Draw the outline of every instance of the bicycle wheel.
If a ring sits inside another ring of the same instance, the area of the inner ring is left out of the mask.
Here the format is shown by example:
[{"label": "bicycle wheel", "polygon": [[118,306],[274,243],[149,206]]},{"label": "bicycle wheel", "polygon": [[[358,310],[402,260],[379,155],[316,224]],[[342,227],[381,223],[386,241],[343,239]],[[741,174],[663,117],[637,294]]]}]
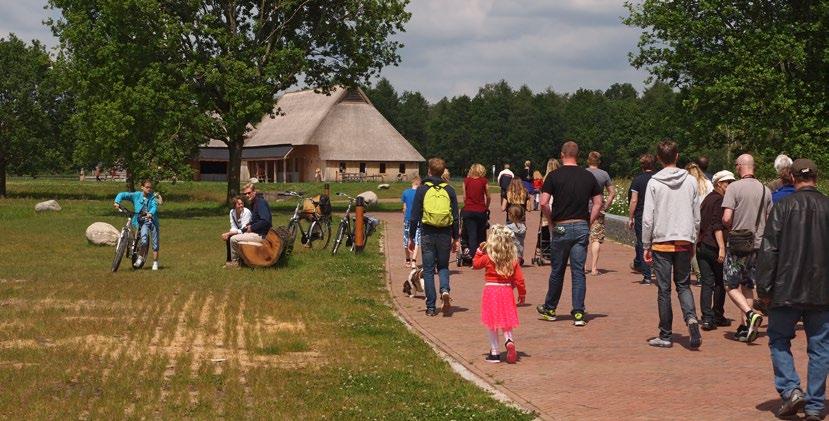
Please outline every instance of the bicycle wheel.
[{"label": "bicycle wheel", "polygon": [[325,221],[315,221],[311,223],[309,232],[307,234],[307,245],[311,248],[316,250],[325,249],[330,241],[331,233],[331,228],[329,223]]},{"label": "bicycle wheel", "polygon": [[337,233],[335,237],[333,246],[332,247],[332,255],[337,253],[341,244],[344,239],[345,235],[346,225],[344,222],[341,222],[338,227]]},{"label": "bicycle wheel", "polygon": [[112,273],[117,271],[130,243],[130,235],[128,230],[122,230],[117,241],[116,246],[115,255],[112,262],[111,269]]}]

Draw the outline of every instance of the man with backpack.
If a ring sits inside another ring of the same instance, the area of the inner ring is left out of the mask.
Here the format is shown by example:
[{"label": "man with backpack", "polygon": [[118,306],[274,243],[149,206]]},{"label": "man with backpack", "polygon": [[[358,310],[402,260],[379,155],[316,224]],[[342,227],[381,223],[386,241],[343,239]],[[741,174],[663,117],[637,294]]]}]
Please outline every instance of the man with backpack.
[{"label": "man with backpack", "polygon": [[453,188],[440,178],[446,167],[442,158],[431,158],[428,162],[428,171],[429,175],[415,193],[409,221],[409,250],[413,251],[415,247],[415,238],[419,222],[421,235],[420,242],[423,266],[423,277],[426,295],[426,316],[436,316],[436,294],[434,281],[435,267],[437,267],[440,283],[440,291],[444,316],[448,316],[451,304],[449,278],[449,253],[458,251],[459,243],[459,233],[457,196]]}]

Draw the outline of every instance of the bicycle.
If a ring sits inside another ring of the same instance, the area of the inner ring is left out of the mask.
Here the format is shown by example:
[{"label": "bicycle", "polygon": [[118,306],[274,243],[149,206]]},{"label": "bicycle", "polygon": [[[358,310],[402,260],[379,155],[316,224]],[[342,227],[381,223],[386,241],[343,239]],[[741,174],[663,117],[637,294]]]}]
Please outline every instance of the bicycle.
[{"label": "bicycle", "polygon": [[[121,213],[126,215],[126,222],[119,235],[116,245],[115,255],[112,262],[111,271],[116,273],[125,254],[131,259],[133,269],[140,269],[146,261],[147,254],[149,249],[149,237],[144,247],[141,247],[141,239],[139,235],[136,235],[138,230],[132,227],[132,222],[133,212],[119,205],[117,210]],[[141,257],[140,265],[136,266],[136,262],[139,256]]]},{"label": "bicycle", "polygon": [[315,209],[320,203],[311,198],[303,196],[300,192],[287,191],[279,195],[295,197],[300,199],[288,224],[288,230],[293,243],[299,230],[301,242],[305,247],[316,249],[325,249],[330,241],[331,233],[330,218],[319,214],[316,210],[309,212],[303,211],[303,205],[305,200],[310,200]]},{"label": "bicycle", "polygon": [[[355,251],[354,232],[356,228],[356,224],[352,224],[353,217],[350,215],[355,201],[355,198],[339,191],[336,195],[345,197],[349,200],[347,208],[339,224],[332,249],[332,254],[336,254],[344,239],[346,247],[349,247],[350,251]],[[379,223],[378,219],[365,215],[364,216],[365,237],[368,238]]]}]

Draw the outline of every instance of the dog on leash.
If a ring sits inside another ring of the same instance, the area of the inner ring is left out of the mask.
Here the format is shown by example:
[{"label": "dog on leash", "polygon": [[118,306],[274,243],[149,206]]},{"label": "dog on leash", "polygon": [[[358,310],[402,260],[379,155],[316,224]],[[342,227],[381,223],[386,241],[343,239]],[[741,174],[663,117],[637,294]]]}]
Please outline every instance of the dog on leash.
[{"label": "dog on leash", "polygon": [[413,297],[415,292],[423,292],[424,290],[423,268],[419,266],[411,270],[407,278],[403,284],[403,293],[409,297]]}]

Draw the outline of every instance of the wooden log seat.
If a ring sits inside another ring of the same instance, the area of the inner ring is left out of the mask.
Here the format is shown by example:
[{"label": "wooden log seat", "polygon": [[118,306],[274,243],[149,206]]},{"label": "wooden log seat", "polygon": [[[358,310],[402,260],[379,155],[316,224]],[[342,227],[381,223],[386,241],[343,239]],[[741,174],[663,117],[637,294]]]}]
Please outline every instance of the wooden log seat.
[{"label": "wooden log seat", "polygon": [[285,227],[277,227],[270,230],[262,242],[239,242],[240,254],[245,264],[250,267],[271,267],[290,254],[293,248],[292,240],[288,231]]}]

